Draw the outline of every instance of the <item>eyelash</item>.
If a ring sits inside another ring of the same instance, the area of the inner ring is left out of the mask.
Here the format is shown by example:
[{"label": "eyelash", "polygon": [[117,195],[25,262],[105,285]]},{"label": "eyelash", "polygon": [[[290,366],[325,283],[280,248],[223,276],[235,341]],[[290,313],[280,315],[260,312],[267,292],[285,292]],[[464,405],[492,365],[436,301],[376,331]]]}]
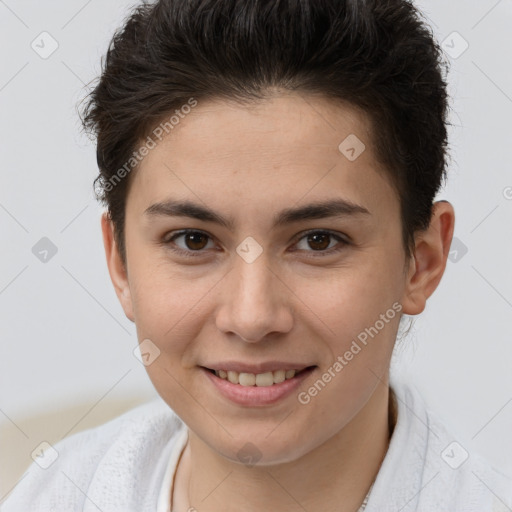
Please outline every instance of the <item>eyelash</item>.
[{"label": "eyelash", "polygon": [[[315,258],[333,254],[339,252],[345,248],[345,246],[350,245],[349,241],[328,230],[313,229],[305,232],[295,239],[294,245],[296,244],[309,235],[316,234],[328,235],[337,240],[341,245],[338,247],[331,247],[330,249],[315,251],[305,251],[308,252],[318,253],[317,254],[309,257]],[[174,233],[170,238],[166,237],[162,242],[167,247],[178,255],[192,258],[201,256],[204,250],[186,250],[179,248],[171,247],[171,243],[179,237],[187,234],[196,233],[203,234],[211,240],[213,238],[203,231],[194,229],[186,229]]]}]

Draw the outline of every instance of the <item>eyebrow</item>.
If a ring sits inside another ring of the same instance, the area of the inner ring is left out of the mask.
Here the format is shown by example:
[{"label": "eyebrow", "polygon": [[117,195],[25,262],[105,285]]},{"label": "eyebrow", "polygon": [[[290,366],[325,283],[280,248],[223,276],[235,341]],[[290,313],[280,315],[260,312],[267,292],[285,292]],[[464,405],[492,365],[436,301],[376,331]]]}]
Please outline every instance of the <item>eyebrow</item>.
[{"label": "eyebrow", "polygon": [[[287,208],[276,214],[273,219],[272,227],[274,228],[301,221],[320,219],[335,217],[353,217],[363,215],[371,215],[371,213],[364,207],[344,199],[333,199],[329,200],[311,203],[297,208]],[[212,222],[225,227],[230,230],[234,229],[235,223],[232,217],[225,217],[209,208],[192,202],[187,200],[183,201],[179,201],[171,199],[153,204],[144,211],[144,214],[150,216],[165,216],[188,217],[207,222]]]}]

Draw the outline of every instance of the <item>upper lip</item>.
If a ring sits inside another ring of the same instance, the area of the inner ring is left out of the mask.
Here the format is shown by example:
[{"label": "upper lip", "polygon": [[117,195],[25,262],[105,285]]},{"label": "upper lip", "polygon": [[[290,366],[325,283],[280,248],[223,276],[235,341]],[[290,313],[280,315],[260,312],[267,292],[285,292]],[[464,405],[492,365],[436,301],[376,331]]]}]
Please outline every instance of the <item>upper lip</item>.
[{"label": "upper lip", "polygon": [[280,370],[295,370],[300,371],[313,365],[295,362],[296,363],[273,361],[269,361],[256,364],[233,361],[226,361],[224,362],[209,363],[203,367],[212,370],[217,370],[234,371],[240,373],[250,373],[257,374]]}]

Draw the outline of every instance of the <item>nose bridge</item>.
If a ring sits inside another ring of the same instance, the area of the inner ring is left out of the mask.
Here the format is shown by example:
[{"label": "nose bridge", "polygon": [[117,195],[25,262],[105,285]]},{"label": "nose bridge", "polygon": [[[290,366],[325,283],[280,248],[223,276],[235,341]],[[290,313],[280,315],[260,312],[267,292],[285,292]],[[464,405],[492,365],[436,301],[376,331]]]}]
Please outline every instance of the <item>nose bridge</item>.
[{"label": "nose bridge", "polygon": [[272,274],[265,258],[261,257],[252,263],[248,263],[244,261],[240,262],[237,266],[235,277],[238,279],[237,303],[242,306],[249,306],[253,309],[257,309],[265,308],[271,311],[271,302],[276,298],[272,295],[276,292],[272,288],[276,288],[271,279]]},{"label": "nose bridge", "polygon": [[291,318],[282,289],[283,285],[269,267],[269,263],[265,255],[261,255],[251,262],[246,261],[241,257],[237,257],[232,270],[227,277],[225,293],[223,293],[223,303],[217,317],[217,327],[225,333],[235,333],[246,342],[255,342],[263,338],[271,332],[280,331],[285,332],[291,328]]}]

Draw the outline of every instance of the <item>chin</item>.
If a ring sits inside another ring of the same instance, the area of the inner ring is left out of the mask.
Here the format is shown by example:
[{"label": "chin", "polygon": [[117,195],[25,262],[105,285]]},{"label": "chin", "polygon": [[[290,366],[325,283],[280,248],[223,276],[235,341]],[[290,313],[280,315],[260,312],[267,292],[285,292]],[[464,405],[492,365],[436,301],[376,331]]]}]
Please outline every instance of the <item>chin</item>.
[{"label": "chin", "polygon": [[269,434],[272,430],[265,429],[265,431],[247,433],[246,430],[243,435],[233,437],[228,439],[228,443],[220,447],[218,442],[208,443],[215,451],[230,461],[249,467],[262,467],[290,463],[300,458],[313,448],[305,445],[303,441],[291,435],[287,436],[287,432],[282,432],[280,436]]}]

